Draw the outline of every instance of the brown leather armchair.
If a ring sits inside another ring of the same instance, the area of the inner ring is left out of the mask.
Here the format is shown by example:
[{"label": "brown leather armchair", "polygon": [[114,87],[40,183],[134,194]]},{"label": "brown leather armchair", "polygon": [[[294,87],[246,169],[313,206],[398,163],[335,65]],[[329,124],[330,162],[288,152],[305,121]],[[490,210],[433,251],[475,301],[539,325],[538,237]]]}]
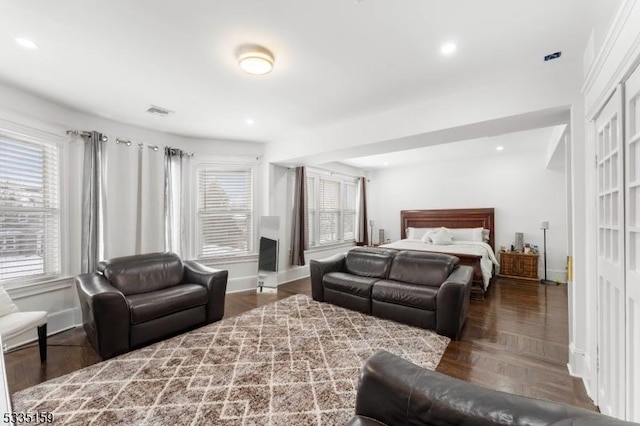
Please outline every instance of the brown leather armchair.
[{"label": "brown leather armchair", "polygon": [[97,273],[79,275],[76,280],[83,318],[83,325],[91,344],[104,360],[168,336],[190,329],[217,321],[223,317],[228,271],[210,269],[192,261],[183,261],[175,253],[152,253],[111,259],[99,263]]}]

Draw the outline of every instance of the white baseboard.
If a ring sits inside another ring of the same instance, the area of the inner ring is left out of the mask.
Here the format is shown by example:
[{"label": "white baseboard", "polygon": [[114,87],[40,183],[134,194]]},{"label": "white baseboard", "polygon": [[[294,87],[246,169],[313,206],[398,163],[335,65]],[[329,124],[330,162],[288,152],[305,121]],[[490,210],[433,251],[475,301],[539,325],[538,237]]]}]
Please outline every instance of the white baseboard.
[{"label": "white baseboard", "polygon": [[569,373],[572,377],[583,378],[584,376],[584,370],[585,358],[586,352],[582,349],[575,346],[572,341],[569,345],[569,361],[567,365]]},{"label": "white baseboard", "polygon": [[257,287],[257,275],[250,276],[246,276],[227,280],[227,293],[231,293],[249,290],[253,289],[254,291]]},{"label": "white baseboard", "polygon": [[306,264],[305,266],[298,266],[278,273],[278,285],[279,285],[297,280],[308,277],[310,275],[309,268]]},{"label": "white baseboard", "polygon": [[[559,270],[553,269],[548,269],[547,272],[547,279],[551,281],[561,282],[562,283],[566,283],[567,281],[567,271],[564,269]],[[540,274],[541,280],[544,276],[544,269]]]},{"label": "white baseboard", "polygon": [[592,362],[590,357],[583,348],[578,348],[572,343],[569,344],[569,361],[567,364],[568,371],[571,376],[581,379],[585,388],[587,394],[591,399],[595,401],[591,380],[592,376]]}]

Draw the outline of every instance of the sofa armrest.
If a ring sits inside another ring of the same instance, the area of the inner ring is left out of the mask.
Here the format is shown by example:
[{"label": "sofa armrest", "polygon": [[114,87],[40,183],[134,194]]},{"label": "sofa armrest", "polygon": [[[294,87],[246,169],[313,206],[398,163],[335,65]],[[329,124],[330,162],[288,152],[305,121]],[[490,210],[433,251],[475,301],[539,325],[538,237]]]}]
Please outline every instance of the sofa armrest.
[{"label": "sofa armrest", "polygon": [[407,409],[414,384],[423,373],[421,368],[385,351],[378,351],[367,360],[361,369],[356,399],[356,406],[355,413],[356,417],[364,417],[375,420],[387,425],[399,425],[412,424],[407,421]]},{"label": "sofa armrest", "polygon": [[88,337],[102,358],[107,359],[119,354],[127,352],[129,347],[130,311],[124,295],[110,284],[104,276],[96,273],[79,275],[75,280],[83,316],[83,324]]},{"label": "sofa armrest", "polygon": [[461,330],[466,318],[468,308],[473,277],[473,268],[468,266],[459,266],[452,272],[444,283],[439,288],[436,298],[436,333],[456,339]]},{"label": "sofa armrest", "polygon": [[337,272],[343,270],[346,256],[346,254],[338,254],[322,260],[310,260],[310,270],[312,290],[312,298],[317,301],[324,302],[323,284],[322,283],[324,275],[331,272]]},{"label": "sofa armrest", "polygon": [[572,406],[520,396],[483,388],[439,373],[422,368],[386,351],[379,351],[367,360],[361,371],[360,383],[356,399],[356,415],[369,417],[388,425],[416,424],[524,425],[524,424],[568,426],[572,425],[589,426],[601,425],[618,426],[633,424],[594,412]]},{"label": "sofa armrest", "polygon": [[185,274],[184,281],[187,283],[193,283],[202,285],[206,287],[209,295],[209,300],[207,306],[207,324],[213,322],[220,320],[224,315],[224,309],[226,290],[228,279],[228,270],[220,270],[214,269],[204,266],[197,262],[193,261],[184,261]]}]

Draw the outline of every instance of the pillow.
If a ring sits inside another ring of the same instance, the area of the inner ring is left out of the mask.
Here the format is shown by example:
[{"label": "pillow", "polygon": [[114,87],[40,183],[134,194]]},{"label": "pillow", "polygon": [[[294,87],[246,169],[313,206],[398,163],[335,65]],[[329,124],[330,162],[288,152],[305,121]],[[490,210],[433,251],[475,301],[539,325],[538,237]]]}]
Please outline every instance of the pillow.
[{"label": "pillow", "polygon": [[448,229],[450,235],[454,241],[483,241],[482,230],[484,229],[479,227],[480,228],[454,228]]},{"label": "pillow", "polygon": [[424,235],[429,233],[438,229],[439,228],[422,228],[408,227],[405,234],[407,239],[421,239],[425,236]]},{"label": "pillow", "polygon": [[4,287],[0,286],[0,318],[11,313],[18,312],[20,311],[13,302],[8,294],[4,288]]},{"label": "pillow", "polygon": [[431,240],[434,244],[441,245],[449,245],[453,242],[451,237],[449,234],[448,230],[445,228],[441,228],[435,232],[431,234]]},{"label": "pillow", "polygon": [[486,229],[483,229],[482,232],[482,241],[487,242],[490,240],[490,230]]},{"label": "pillow", "polygon": [[474,228],[472,231],[472,240],[470,241],[476,241],[480,242],[484,241],[483,234],[483,228]]},{"label": "pillow", "polygon": [[434,230],[429,231],[424,234],[421,239],[421,241],[427,244],[432,244],[431,236],[437,232],[438,232],[438,229],[434,229]]}]

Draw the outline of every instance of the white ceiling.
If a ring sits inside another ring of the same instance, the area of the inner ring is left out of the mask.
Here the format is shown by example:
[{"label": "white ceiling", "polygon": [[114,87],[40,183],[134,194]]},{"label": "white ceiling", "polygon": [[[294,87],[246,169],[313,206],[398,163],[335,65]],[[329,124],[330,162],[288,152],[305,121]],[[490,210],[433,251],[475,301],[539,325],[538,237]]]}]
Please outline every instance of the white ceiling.
[{"label": "white ceiling", "polygon": [[[562,60],[579,59],[597,14],[612,10],[619,1],[603,0],[475,0],[441,1],[411,0],[396,1],[380,0],[185,0],[181,1],[132,0],[7,0],[0,2],[0,80],[70,107],[120,121],[189,136],[274,142],[285,133],[299,128],[308,128],[384,110],[456,90],[492,73],[510,73],[539,64],[545,54],[562,50]],[[251,76],[239,70],[235,57],[236,48],[245,43],[261,44],[274,52],[276,59],[274,72],[265,76]],[[450,58],[439,55],[440,44],[452,40],[458,42],[458,52]],[[174,110],[175,114],[164,119],[144,112],[152,104]],[[19,48],[12,39],[18,36],[30,38],[40,46],[35,52]],[[246,118],[255,119],[255,126],[246,125]]]},{"label": "white ceiling", "polygon": [[[506,156],[528,152],[541,152],[546,150],[553,131],[553,127],[543,128],[497,136],[480,138],[448,143],[421,148],[363,157],[347,160],[342,162],[351,166],[367,170],[373,170],[449,161],[459,161],[499,156]],[[497,151],[496,147],[503,147],[501,151]]]}]

